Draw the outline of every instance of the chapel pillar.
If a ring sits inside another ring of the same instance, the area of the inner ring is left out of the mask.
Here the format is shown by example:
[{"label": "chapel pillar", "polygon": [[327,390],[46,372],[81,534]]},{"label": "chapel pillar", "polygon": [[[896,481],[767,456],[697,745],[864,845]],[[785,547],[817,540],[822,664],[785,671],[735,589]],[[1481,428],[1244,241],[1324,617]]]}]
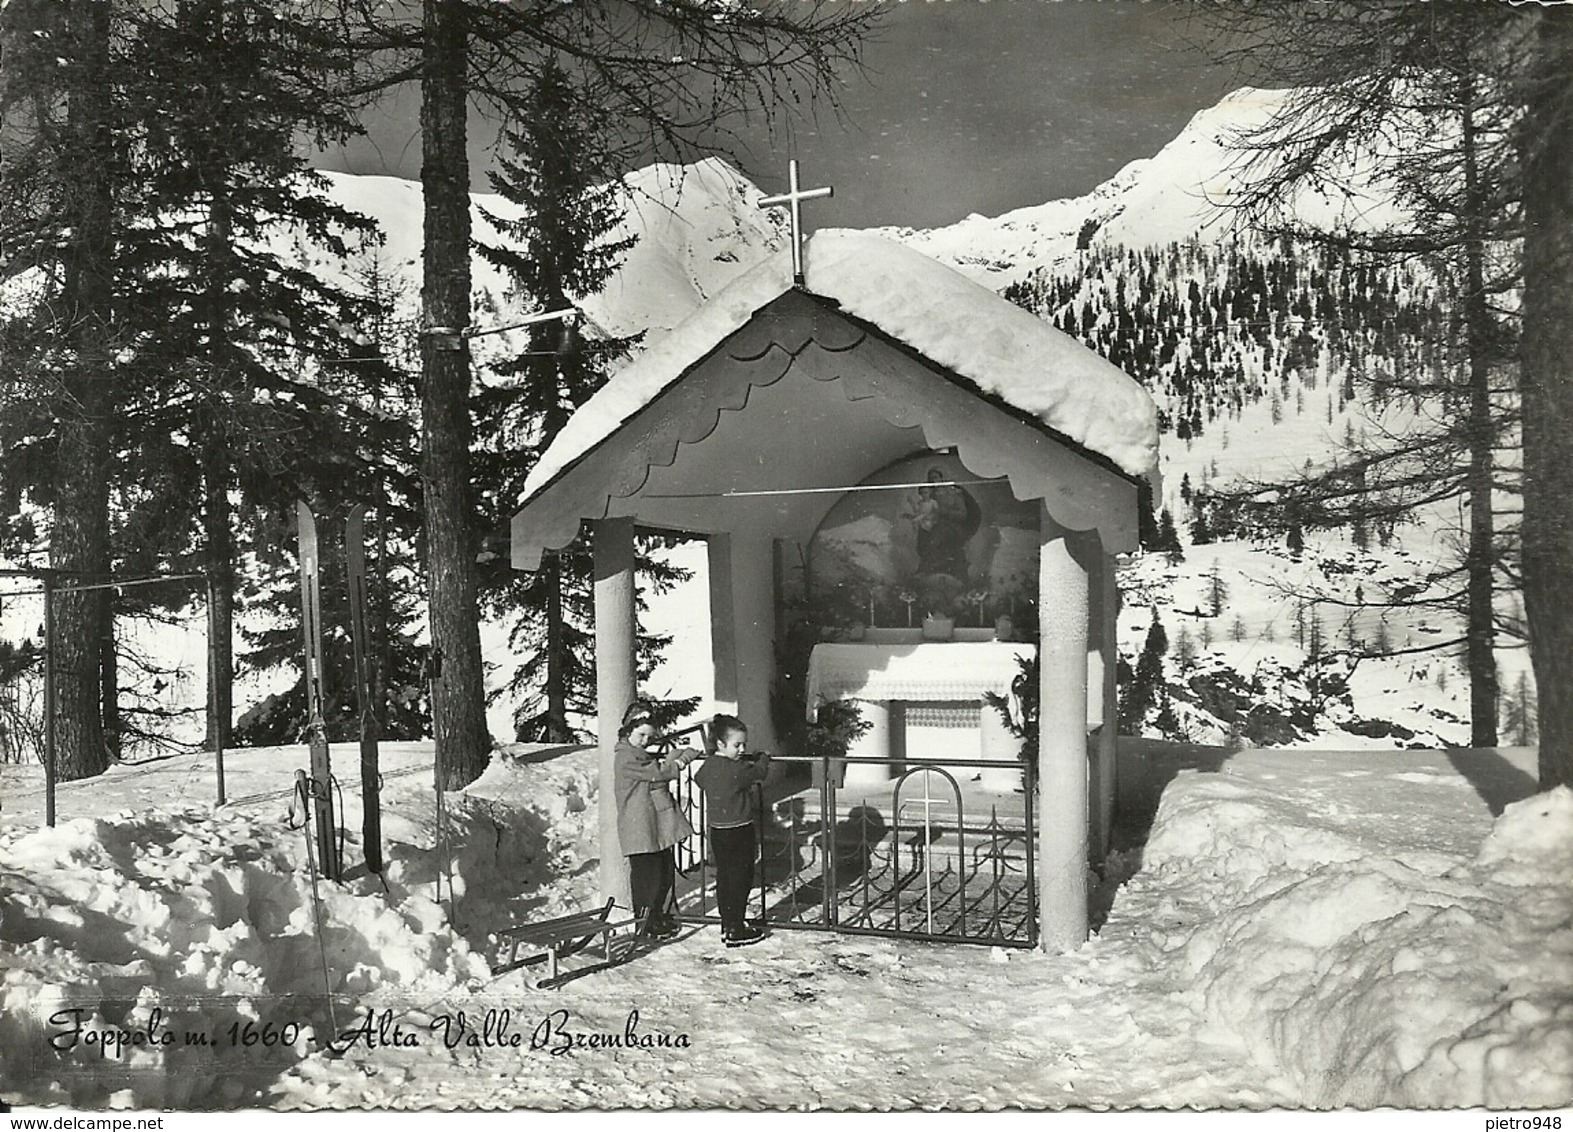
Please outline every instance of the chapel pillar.
[{"label": "chapel pillar", "polygon": [[1117,705],[1117,619],[1119,602],[1114,556],[1100,552],[1091,580],[1095,583],[1088,657],[1089,667],[1088,707],[1090,728],[1095,728],[1089,771],[1091,800],[1089,853],[1094,861],[1102,861],[1110,847],[1116,795],[1118,710]]},{"label": "chapel pillar", "polygon": [[1088,646],[1090,606],[1090,573],[1096,569],[1097,535],[1066,530],[1040,505],[1039,621],[1040,625],[1039,745],[1038,758],[1039,798],[1037,878],[1041,950],[1064,951],[1080,947],[1088,935],[1088,762],[1087,758]]},{"label": "chapel pillar", "polygon": [[600,857],[599,877],[602,899],[614,898],[621,907],[631,908],[628,865],[618,837],[614,766],[614,754],[621,717],[636,697],[636,632],[634,519],[612,518],[596,522],[593,535],[594,607],[598,741],[598,795],[600,799],[599,841]]},{"label": "chapel pillar", "polygon": [[733,651],[735,658],[735,696],[738,715],[749,729],[749,748],[779,751],[771,707],[775,668],[776,609],[774,543],[768,534],[743,530],[729,536]]},{"label": "chapel pillar", "polygon": [[732,536],[726,532],[706,536],[713,678],[712,697],[715,711],[735,715],[739,713],[738,690],[737,623],[733,599]]}]

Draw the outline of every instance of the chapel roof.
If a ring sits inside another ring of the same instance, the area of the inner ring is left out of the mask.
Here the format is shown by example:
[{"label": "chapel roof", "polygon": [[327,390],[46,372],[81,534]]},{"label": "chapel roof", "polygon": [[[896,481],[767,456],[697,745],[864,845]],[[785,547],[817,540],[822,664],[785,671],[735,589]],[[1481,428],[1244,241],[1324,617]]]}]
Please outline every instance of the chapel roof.
[{"label": "chapel roof", "polygon": [[[1131,477],[1147,476],[1157,465],[1157,411],[1148,393],[1128,374],[1069,336],[951,268],[894,241],[860,232],[830,230],[817,233],[805,243],[803,290],[835,303],[847,314],[866,323],[1061,436],[1106,459]],[[790,253],[783,251],[739,277],[610,379],[574,414],[526,479],[526,502],[578,459],[601,444],[768,304],[793,288]]]}]

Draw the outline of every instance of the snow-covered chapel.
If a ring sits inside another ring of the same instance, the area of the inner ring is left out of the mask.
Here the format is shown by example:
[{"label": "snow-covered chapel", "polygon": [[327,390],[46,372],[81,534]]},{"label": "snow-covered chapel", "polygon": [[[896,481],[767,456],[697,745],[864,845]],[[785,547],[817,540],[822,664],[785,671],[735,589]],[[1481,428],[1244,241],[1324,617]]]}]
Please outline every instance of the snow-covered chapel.
[{"label": "snow-covered chapel", "polygon": [[[646,351],[577,412],[534,470],[512,528],[513,566],[532,571],[546,552],[568,546],[588,520],[594,532],[596,642],[602,797],[611,797],[611,756],[620,715],[636,695],[634,529],[687,533],[707,540],[714,685],[691,691],[749,723],[753,744],[776,750],[783,645],[793,609],[814,608],[821,637],[806,675],[806,707],[831,699],[855,700],[868,727],[860,747],[924,759],[903,702],[970,698],[979,752],[1014,768],[1019,743],[992,711],[978,709],[980,690],[1007,688],[1035,634],[1039,652],[1036,881],[1041,947],[1074,947],[1087,937],[1088,860],[1107,844],[1114,794],[1116,555],[1137,548],[1139,482],[1156,469],[1157,431],[1155,405],[1133,378],[1069,337],[946,266],[891,240],[828,230],[807,241],[798,279],[786,252],[748,272]],[[602,887],[627,901],[613,813],[602,817]]]}]

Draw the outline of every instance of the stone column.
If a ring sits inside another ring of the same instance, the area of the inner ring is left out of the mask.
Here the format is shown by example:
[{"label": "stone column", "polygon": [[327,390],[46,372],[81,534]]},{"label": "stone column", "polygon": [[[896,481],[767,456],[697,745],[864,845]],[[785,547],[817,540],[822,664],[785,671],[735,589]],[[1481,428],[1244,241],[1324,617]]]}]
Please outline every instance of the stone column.
[{"label": "stone column", "polygon": [[776,629],[774,543],[769,535],[756,532],[736,532],[730,537],[734,655],[736,659],[736,689],[737,713],[749,730],[749,749],[779,750],[770,706],[775,672],[774,638]]},{"label": "stone column", "polygon": [[636,629],[634,523],[630,517],[597,521],[594,532],[594,611],[597,689],[600,880],[602,898],[614,898],[620,906],[631,909],[628,867],[617,831],[613,756],[621,717],[636,695]]},{"label": "stone column", "polygon": [[738,682],[737,629],[733,595],[732,540],[730,533],[716,533],[707,537],[708,578],[712,657],[714,673],[712,695],[715,711],[735,714],[739,711]]},{"label": "stone column", "polygon": [[1040,506],[1040,566],[1039,589],[1040,658],[1038,779],[1041,803],[1037,825],[1038,844],[1037,873],[1041,950],[1064,951],[1079,947],[1088,937],[1088,871],[1087,650],[1090,606],[1088,542],[1097,540],[1063,528]]},{"label": "stone column", "polygon": [[[1096,704],[1099,725],[1094,738],[1095,747],[1090,769],[1092,806],[1090,815],[1091,829],[1090,851],[1094,860],[1101,861],[1107,854],[1110,846],[1116,794],[1118,708],[1117,703],[1117,619],[1119,600],[1113,556],[1100,551],[1095,576],[1098,582],[1097,597],[1092,610],[1094,647],[1089,653],[1089,714]],[[1094,660],[1096,677],[1091,673]]]}]

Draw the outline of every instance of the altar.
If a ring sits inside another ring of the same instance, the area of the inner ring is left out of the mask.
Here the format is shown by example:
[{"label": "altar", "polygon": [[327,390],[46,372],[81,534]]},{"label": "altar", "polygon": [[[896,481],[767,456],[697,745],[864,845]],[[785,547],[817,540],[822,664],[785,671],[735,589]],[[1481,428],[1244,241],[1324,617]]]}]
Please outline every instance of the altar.
[{"label": "altar", "polygon": [[[839,700],[855,700],[867,729],[846,750],[849,756],[892,760],[886,765],[847,763],[842,788],[876,787],[889,781],[898,763],[943,764],[960,782],[979,777],[985,789],[1008,790],[1020,788],[1019,740],[1010,732],[998,710],[984,698],[990,695],[1009,696],[1023,664],[1036,653],[1033,644],[991,640],[911,641],[823,642],[812,649],[807,677],[807,703],[811,723],[822,704]],[[947,766],[947,758],[999,762],[998,770]]]}]

